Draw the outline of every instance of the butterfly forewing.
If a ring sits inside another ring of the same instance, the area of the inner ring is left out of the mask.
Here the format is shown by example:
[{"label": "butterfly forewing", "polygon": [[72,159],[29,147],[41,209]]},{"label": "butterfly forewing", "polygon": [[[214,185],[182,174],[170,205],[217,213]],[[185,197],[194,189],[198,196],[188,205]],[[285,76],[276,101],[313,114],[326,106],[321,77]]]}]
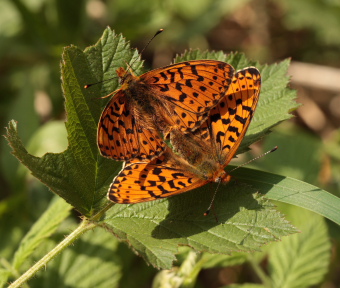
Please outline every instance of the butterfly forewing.
[{"label": "butterfly forewing", "polygon": [[225,95],[231,82],[234,71],[232,66],[223,62],[211,60],[197,60],[184,62],[153,70],[138,77],[123,68],[118,69],[117,73],[122,81],[122,87],[113,97],[103,112],[98,127],[98,145],[102,155],[117,160],[130,160],[134,158],[142,160],[150,160],[162,154],[165,146],[160,134],[161,132],[165,138],[170,131],[175,129],[184,133],[188,133],[195,130],[207,119],[210,109],[215,106]]},{"label": "butterfly forewing", "polygon": [[230,85],[234,70],[230,64],[218,61],[210,60],[198,60],[179,63],[151,71],[141,76],[141,80],[147,84],[157,97],[161,98],[162,101],[168,101],[171,105],[167,105],[166,109],[159,108],[168,112],[174,127],[180,131],[187,132],[195,130],[206,119],[211,108],[215,106],[225,95]]},{"label": "butterfly forewing", "polygon": [[133,115],[134,108],[128,105],[123,91],[118,91],[116,95],[112,98],[103,112],[99,122],[97,139],[99,150],[103,156],[117,160],[128,160],[133,158],[144,159],[151,159],[161,154],[165,148],[165,144],[158,134],[158,131],[149,127],[146,129],[140,126]]}]

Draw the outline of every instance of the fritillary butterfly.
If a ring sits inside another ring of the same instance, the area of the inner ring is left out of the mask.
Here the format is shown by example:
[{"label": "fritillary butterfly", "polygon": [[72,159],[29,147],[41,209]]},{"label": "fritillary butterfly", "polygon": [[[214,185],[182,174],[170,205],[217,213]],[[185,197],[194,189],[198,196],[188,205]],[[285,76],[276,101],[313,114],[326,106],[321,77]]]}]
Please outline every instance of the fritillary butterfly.
[{"label": "fritillary butterfly", "polygon": [[175,154],[168,146],[164,153],[159,157],[149,162],[145,162],[134,159],[126,163],[122,170],[114,180],[109,189],[108,197],[113,202],[126,204],[150,201],[182,193],[204,185],[209,182],[229,182],[231,177],[224,169],[234,156],[246,132],[256,108],[259,97],[261,85],[261,79],[260,72],[254,67],[249,67],[235,73],[227,94],[218,105],[211,109],[208,119],[194,133],[182,134],[177,131],[170,132],[173,145],[179,155]]},{"label": "fritillary butterfly", "polygon": [[209,60],[198,60],[179,63],[150,71],[140,76],[136,76],[131,72],[121,68],[116,71],[121,80],[121,88],[113,93],[114,95],[103,111],[98,126],[97,140],[99,149],[103,156],[117,160],[130,160],[134,158],[141,160],[150,160],[162,154],[166,146],[161,137],[160,132],[165,138],[173,129],[186,133],[194,131],[207,119],[210,110],[220,102],[226,94],[234,73],[234,68],[230,65],[221,61]]}]

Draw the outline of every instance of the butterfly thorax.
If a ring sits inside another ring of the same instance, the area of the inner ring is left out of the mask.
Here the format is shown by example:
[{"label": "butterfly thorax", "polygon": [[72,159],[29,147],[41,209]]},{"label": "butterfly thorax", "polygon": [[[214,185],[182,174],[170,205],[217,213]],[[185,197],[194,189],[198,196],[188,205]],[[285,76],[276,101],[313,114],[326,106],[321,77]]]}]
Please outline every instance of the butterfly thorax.
[{"label": "butterfly thorax", "polygon": [[[168,131],[170,124],[167,120],[168,117],[167,112],[170,110],[166,108],[166,104],[159,97],[155,97],[155,93],[148,84],[144,82],[140,76],[135,76],[131,71],[127,71],[123,68],[119,68],[117,71],[117,75],[121,78],[122,83],[121,90],[123,90],[130,106],[135,108],[134,115],[139,121],[139,115],[144,119],[139,123],[144,123],[146,127],[155,125],[159,131]],[[148,119],[148,123],[145,123],[145,119]]]}]

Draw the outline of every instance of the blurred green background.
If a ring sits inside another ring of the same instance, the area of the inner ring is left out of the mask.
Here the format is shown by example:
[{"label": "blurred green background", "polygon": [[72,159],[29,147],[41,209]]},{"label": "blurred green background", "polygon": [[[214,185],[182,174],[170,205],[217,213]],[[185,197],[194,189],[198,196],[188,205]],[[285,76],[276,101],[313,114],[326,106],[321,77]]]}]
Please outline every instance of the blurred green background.
[{"label": "blurred green background", "polygon": [[[145,66],[149,68],[161,67],[170,63],[176,54],[188,49],[235,51],[244,52],[248,58],[265,63],[273,63],[289,57],[293,60],[290,72],[292,78],[291,87],[298,90],[298,102],[303,104],[295,113],[295,118],[282,124],[261,143],[254,145],[252,152],[240,158],[240,163],[278,144],[279,151],[252,164],[260,169],[296,178],[311,183],[339,196],[340,174],[340,0],[334,0],[161,0],[119,0],[113,1],[87,0],[0,0],[0,127],[5,127],[10,119],[18,120],[19,133],[28,151],[38,157],[47,152],[60,152],[67,148],[67,137],[64,124],[66,118],[60,80],[60,62],[63,47],[73,44],[82,49],[94,44],[108,25],[131,41],[132,47],[142,48],[159,27],[166,30],[155,39],[142,55],[146,61]],[[0,142],[0,233],[7,236],[0,239],[1,257],[10,257],[22,237],[46,207],[53,195],[27,172],[10,153],[7,143],[2,136]],[[332,286],[336,281],[336,272],[340,272],[339,257],[334,253],[332,268],[325,282]],[[329,222],[329,234],[335,239],[334,249],[339,248],[340,229]],[[143,265],[139,258],[136,265]],[[5,129],[1,128],[1,134],[5,134]]]}]

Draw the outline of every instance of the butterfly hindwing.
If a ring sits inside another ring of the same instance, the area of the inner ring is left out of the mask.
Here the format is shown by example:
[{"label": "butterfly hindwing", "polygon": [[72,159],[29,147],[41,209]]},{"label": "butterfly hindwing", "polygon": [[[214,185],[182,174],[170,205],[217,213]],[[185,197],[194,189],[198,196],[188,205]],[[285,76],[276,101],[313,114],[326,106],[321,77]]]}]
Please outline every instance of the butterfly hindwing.
[{"label": "butterfly hindwing", "polygon": [[141,162],[136,160],[126,163],[122,170],[113,181],[108,194],[109,199],[114,202],[127,204],[132,203],[144,202],[172,196],[203,185],[207,182],[196,176],[183,166],[180,166],[176,160],[176,156],[169,149],[168,152],[163,153],[160,157],[149,162]]},{"label": "butterfly hindwing", "polygon": [[222,165],[226,166],[234,156],[243,139],[255,111],[259,97],[261,85],[261,78],[260,73],[256,67],[250,67],[238,71],[235,74],[226,96],[218,105],[211,110],[210,115],[207,121],[202,127],[200,133],[206,135],[206,142],[209,137],[212,146],[214,146]]}]

